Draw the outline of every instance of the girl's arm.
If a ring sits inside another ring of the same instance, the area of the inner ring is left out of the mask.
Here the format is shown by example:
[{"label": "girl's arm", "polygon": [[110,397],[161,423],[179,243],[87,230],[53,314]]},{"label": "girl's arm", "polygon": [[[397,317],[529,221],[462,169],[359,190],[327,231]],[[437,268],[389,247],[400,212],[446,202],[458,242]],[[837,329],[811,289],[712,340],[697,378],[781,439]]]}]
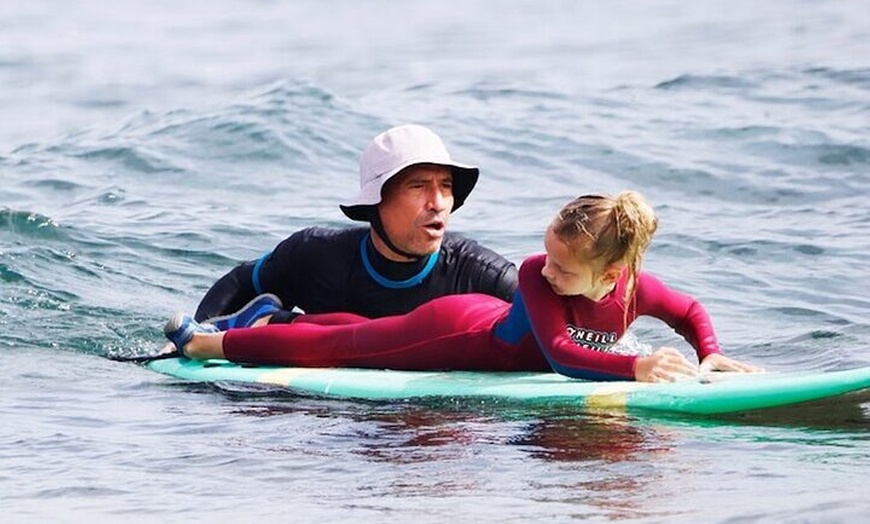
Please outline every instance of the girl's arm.
[{"label": "girl's arm", "polygon": [[702,361],[711,355],[721,353],[717,338],[710,318],[707,312],[700,302],[689,296],[669,288],[655,277],[647,273],[641,273],[638,278],[636,300],[637,311],[635,316],[647,315],[660,319],[670,326],[688,342],[695,350],[699,360]]},{"label": "girl's arm", "polygon": [[[762,369],[738,361],[722,355],[710,316],[700,302],[689,296],[669,288],[651,274],[641,273],[638,279],[636,299],[636,312],[629,319],[642,315],[648,315],[661,319],[670,326],[694,348],[698,357],[701,372],[715,371],[758,372]],[[663,348],[649,356],[640,358],[635,367],[635,379],[645,381],[673,380],[682,376],[692,376],[697,374],[698,368],[687,361],[675,348]]]}]

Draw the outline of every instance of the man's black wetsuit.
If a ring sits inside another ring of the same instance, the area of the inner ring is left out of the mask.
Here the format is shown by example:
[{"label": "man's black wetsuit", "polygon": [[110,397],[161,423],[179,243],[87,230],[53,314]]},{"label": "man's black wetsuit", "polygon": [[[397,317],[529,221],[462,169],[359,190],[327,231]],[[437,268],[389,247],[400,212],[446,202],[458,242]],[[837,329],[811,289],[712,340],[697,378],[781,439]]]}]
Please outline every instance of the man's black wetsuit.
[{"label": "man's black wetsuit", "polygon": [[[282,301],[286,311],[296,307],[307,313],[348,312],[372,318],[405,313],[434,298],[446,295],[469,293],[482,293],[510,301],[517,286],[517,269],[511,262],[457,233],[446,233],[439,252],[415,262],[402,263],[390,261],[379,254],[373,246],[369,228],[331,229],[312,227],[297,232],[282,242],[271,252],[256,260],[243,263],[226,274],[211,287],[199,305],[195,318],[199,321],[236,311],[257,295],[264,293],[276,294]],[[282,312],[273,316],[272,322],[288,322],[294,317],[288,313]]]}]

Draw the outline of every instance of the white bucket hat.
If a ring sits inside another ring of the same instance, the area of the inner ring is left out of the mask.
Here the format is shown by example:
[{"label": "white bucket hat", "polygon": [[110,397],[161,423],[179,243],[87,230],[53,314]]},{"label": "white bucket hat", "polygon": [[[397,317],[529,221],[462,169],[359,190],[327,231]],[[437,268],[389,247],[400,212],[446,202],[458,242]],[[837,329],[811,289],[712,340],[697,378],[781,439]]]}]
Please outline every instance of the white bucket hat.
[{"label": "white bucket hat", "polygon": [[352,203],[339,207],[351,220],[370,221],[374,207],[381,202],[381,192],[384,185],[389,179],[407,167],[417,164],[435,164],[450,167],[453,177],[453,212],[462,205],[476,183],[479,175],[479,168],[455,162],[450,156],[441,139],[431,129],[418,125],[409,124],[392,128],[380,134],[373,139],[363,152],[360,159],[360,191]]}]

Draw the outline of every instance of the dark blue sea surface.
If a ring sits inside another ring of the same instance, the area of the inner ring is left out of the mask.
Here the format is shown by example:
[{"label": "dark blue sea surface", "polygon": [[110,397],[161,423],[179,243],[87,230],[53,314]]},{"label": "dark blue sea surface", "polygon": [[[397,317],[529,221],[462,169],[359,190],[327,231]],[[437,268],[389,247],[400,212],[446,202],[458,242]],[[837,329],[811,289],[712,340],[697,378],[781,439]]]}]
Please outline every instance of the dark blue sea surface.
[{"label": "dark blue sea surface", "polygon": [[[661,225],[644,267],[707,305],[726,353],[775,371],[846,369],[870,364],[870,3],[862,1],[478,1],[435,2],[214,0],[119,2],[38,0],[5,3],[0,12],[0,506],[4,522],[498,522],[861,522],[869,515],[870,401],[865,394],[844,402],[717,420],[665,418],[483,402],[373,403],[302,397],[277,390],[185,383],[106,356],[150,354],[163,344],[161,327],[172,312],[193,309],[209,285],[238,262],[257,257],[299,227],[350,225],[337,208],[357,190],[357,156],[372,136],[393,125],[414,121],[436,129],[457,159],[481,166],[480,183],[450,225],[517,261],[542,249],[542,230],[558,207],[580,193],[639,190],[657,207]],[[642,321],[631,330],[641,346],[686,345],[660,322]]]}]

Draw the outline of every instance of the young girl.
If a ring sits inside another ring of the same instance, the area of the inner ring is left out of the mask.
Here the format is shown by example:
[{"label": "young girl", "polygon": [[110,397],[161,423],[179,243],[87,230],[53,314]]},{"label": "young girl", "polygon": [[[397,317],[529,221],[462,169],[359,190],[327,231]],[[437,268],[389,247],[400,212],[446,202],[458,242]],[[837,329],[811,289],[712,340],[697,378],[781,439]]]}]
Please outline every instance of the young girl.
[{"label": "young girl", "polygon": [[676,348],[662,348],[649,356],[623,355],[611,350],[637,316],[646,315],[662,319],[692,345],[704,370],[740,371],[749,372],[758,369],[722,355],[708,314],[697,300],[668,288],[652,275],[640,271],[643,256],[657,228],[657,217],[639,193],[625,191],[617,196],[585,195],[567,204],[548,227],[544,240],[545,253],[527,258],[519,270],[519,287],[511,304],[487,295],[471,294],[440,297],[404,315],[371,320],[347,313],[303,315],[291,324],[276,324],[218,332],[178,314],[165,325],[166,335],[186,357],[197,359],[222,358],[251,364],[313,367],[356,367],[422,370],[552,371],[572,377],[595,380],[669,381],[699,372]]}]

